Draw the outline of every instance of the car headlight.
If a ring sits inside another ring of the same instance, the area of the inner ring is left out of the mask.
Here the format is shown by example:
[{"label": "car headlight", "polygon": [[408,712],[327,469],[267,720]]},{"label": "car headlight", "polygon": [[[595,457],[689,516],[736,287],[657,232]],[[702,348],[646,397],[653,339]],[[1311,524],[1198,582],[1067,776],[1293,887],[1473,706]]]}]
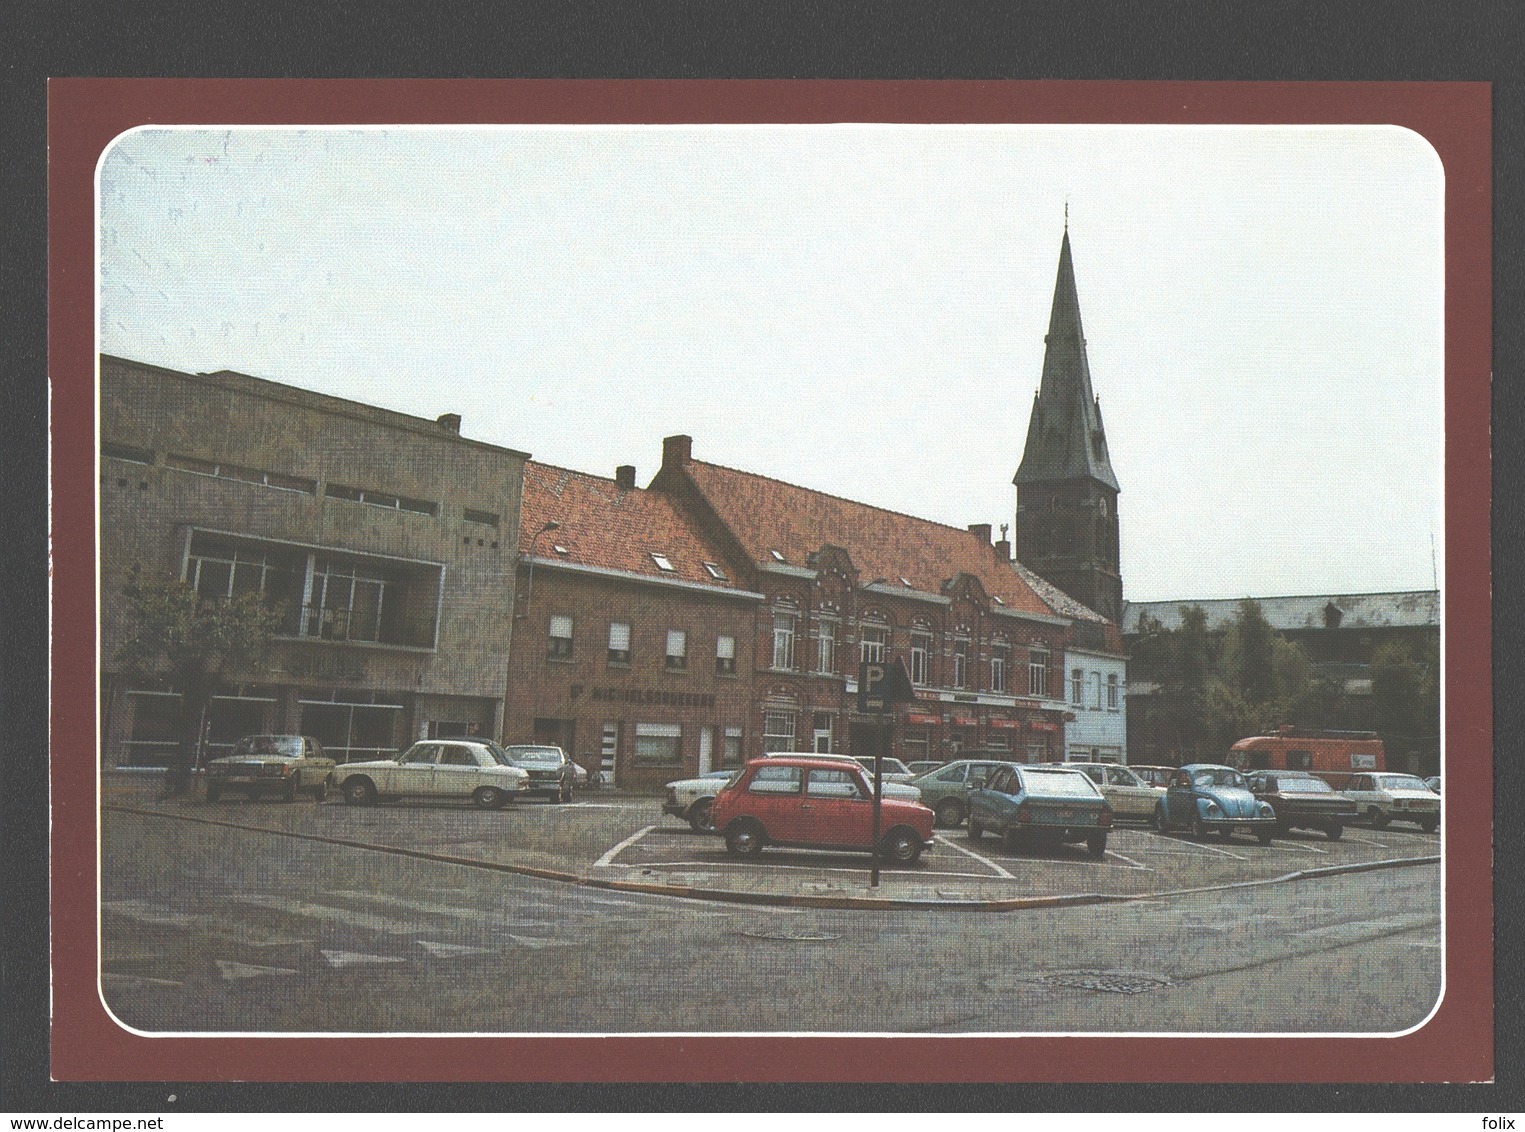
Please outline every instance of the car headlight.
[{"label": "car headlight", "polygon": [[1204,812],[1208,815],[1213,815],[1218,813],[1220,809],[1217,803],[1210,799],[1205,801],[1204,806]]},{"label": "car headlight", "polygon": [[1261,817],[1274,817],[1274,808],[1268,803],[1261,801],[1258,805],[1258,812]]}]

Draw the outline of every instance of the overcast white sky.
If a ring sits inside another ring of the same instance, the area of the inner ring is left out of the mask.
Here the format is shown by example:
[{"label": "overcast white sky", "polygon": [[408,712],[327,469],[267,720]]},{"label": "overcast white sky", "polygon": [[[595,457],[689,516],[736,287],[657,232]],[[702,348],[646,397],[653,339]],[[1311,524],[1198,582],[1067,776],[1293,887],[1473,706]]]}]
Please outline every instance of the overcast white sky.
[{"label": "overcast white sky", "polygon": [[1039,377],[1066,205],[1092,373],[1119,481],[1124,597],[1136,601],[1429,589],[1442,548],[1442,168],[1424,140],[1396,127],[833,127],[304,130],[143,129],[120,138],[100,166],[101,349],[188,372],[229,369],[423,416],[461,412],[464,435],[530,452],[539,460],[604,475],[627,462],[648,482],[667,434],[691,433],[695,456],[953,525],[1014,523],[1015,474]]}]

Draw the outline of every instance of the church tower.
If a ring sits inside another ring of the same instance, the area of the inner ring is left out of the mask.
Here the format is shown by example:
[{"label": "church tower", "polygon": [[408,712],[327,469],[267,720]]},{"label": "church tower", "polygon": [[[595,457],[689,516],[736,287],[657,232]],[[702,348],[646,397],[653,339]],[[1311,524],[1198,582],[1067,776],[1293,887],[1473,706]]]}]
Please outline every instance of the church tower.
[{"label": "church tower", "polygon": [[1017,488],[1016,557],[1021,563],[1081,603],[1114,621],[1121,618],[1122,598],[1117,500],[1120,488],[1111,466],[1098,400],[1092,389],[1066,223],[1060,255],[1040,387],[1034,401],[1023,456],[1013,481]]}]

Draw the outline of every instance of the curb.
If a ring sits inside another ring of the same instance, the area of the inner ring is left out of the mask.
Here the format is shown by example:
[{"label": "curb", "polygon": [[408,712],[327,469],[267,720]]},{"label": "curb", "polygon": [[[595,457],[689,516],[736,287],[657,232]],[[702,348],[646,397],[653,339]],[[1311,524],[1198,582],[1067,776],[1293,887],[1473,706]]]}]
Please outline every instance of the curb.
[{"label": "curb", "polygon": [[594,889],[763,906],[872,910],[921,910],[955,908],[975,911],[1004,912],[1139,901],[1290,882],[1314,878],[1441,862],[1440,855],[1385,860],[1302,870],[1275,877],[1176,890],[1133,894],[1082,893],[1050,896],[1007,897],[984,900],[952,900],[840,895],[812,895],[756,892],[601,878],[559,870],[496,862],[419,849],[275,829],[224,820],[107,803],[101,809],[294,838],[314,843],[369,850],[415,859],[528,877]]}]

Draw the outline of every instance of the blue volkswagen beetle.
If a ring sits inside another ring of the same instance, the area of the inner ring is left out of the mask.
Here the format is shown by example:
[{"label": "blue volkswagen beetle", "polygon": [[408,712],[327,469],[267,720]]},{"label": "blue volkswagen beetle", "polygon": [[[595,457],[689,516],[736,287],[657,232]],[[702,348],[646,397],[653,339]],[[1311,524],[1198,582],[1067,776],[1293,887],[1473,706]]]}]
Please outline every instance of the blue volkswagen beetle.
[{"label": "blue volkswagen beetle", "polygon": [[1161,832],[1188,828],[1196,838],[1203,838],[1215,831],[1227,841],[1237,828],[1253,832],[1262,845],[1271,844],[1276,823],[1275,813],[1270,804],[1255,798],[1244,775],[1230,766],[1212,764],[1189,764],[1172,773],[1164,795],[1156,808],[1153,821],[1155,829]]}]

